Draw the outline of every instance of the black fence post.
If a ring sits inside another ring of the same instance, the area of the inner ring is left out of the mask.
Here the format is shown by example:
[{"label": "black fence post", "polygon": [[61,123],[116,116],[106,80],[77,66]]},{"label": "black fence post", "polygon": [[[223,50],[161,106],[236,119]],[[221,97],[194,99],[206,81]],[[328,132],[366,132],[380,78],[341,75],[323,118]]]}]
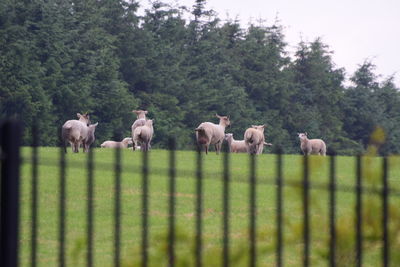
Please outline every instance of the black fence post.
[{"label": "black fence post", "polygon": [[229,160],[229,156],[228,145],[224,142],[223,152],[224,150],[223,167],[223,222],[222,228],[223,232],[223,251],[222,255],[223,259],[223,267],[229,267],[229,185],[230,179]]},{"label": "black fence post", "polygon": [[203,190],[202,192],[203,186],[203,165],[202,158],[201,149],[202,148],[198,147],[197,155],[196,184],[196,200],[195,204],[196,214],[196,220],[195,243],[195,266],[200,267],[203,265],[202,262],[202,214],[203,207],[202,198]]},{"label": "black fence post", "polygon": [[282,257],[283,245],[283,191],[283,186],[282,163],[282,150],[280,147],[277,152],[277,175],[276,182],[277,188],[276,203],[277,207],[276,216],[277,235],[276,240],[276,266],[278,267],[282,267],[283,265]]},{"label": "black fence post", "polygon": [[309,163],[308,165],[309,158],[306,154],[304,157],[303,165],[304,163],[303,170],[303,240],[304,244],[303,259],[303,266],[307,267],[308,265],[309,267],[309,257],[310,245],[309,228],[310,230],[309,223]]},{"label": "black fence post", "polygon": [[89,151],[87,163],[87,169],[88,173],[87,180],[87,256],[87,265],[88,267],[92,267],[93,265],[93,212],[94,190],[94,173],[93,168],[94,170],[93,150],[89,148]]},{"label": "black fence post", "polygon": [[142,252],[141,250],[142,256],[142,266],[144,267],[148,266],[148,169],[148,151],[143,151],[142,154],[143,158],[142,175]]},{"label": "black fence post", "polygon": [[168,241],[169,266],[175,266],[175,210],[176,178],[176,159],[175,157],[176,143],[174,138],[169,138],[169,151],[170,149],[169,158],[169,239]]},{"label": "black fence post", "polygon": [[336,210],[336,163],[335,161],[336,157],[334,152],[330,157],[330,183],[329,187],[330,197],[329,203],[330,219],[330,238],[329,242],[330,252],[329,259],[330,263],[330,267],[335,267],[336,265]]},{"label": "black fence post", "polygon": [[361,267],[362,265],[362,210],[362,158],[359,154],[356,159],[356,205],[355,210],[356,216],[355,220],[356,230],[356,265],[357,267]]},{"label": "black fence post", "polygon": [[250,193],[249,200],[249,210],[250,214],[249,231],[249,237],[250,247],[249,254],[250,252],[249,259],[249,266],[253,267],[256,266],[257,259],[257,255],[256,251],[257,247],[256,240],[256,158],[255,160],[256,155],[250,154],[250,174],[249,189],[250,187],[249,195]]},{"label": "black fence post", "polygon": [[385,267],[389,266],[389,251],[390,253],[389,246],[389,206],[388,208],[389,200],[389,196],[388,173],[388,161],[387,157],[383,157],[383,163],[382,192],[382,229],[382,243],[383,241],[382,254],[383,266]]},{"label": "black fence post", "polygon": [[19,150],[21,139],[21,127],[18,121],[12,120],[7,120],[1,127],[1,200],[1,219],[0,234],[1,238],[0,261],[0,266],[6,267],[17,266],[18,264],[18,237],[19,215],[19,177],[20,157]]},{"label": "black fence post", "polygon": [[38,125],[39,121],[35,120],[32,126],[32,173],[31,196],[31,222],[32,220],[31,229],[31,266],[33,267],[37,266],[37,239],[38,217],[37,218],[38,211],[38,156],[39,134],[39,130],[38,132],[39,127]]}]

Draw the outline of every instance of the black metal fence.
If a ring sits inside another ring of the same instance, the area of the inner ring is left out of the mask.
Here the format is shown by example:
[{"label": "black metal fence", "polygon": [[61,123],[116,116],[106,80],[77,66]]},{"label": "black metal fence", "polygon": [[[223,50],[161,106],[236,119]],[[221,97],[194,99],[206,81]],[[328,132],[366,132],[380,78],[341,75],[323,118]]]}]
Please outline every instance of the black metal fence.
[{"label": "black metal fence", "polygon": [[[363,266],[363,230],[362,197],[364,193],[380,196],[382,213],[381,220],[381,265],[390,266],[389,219],[389,196],[400,197],[400,192],[390,188],[388,181],[388,158],[383,158],[381,185],[378,190],[363,185],[362,156],[356,158],[356,187],[338,185],[336,179],[336,156],[329,156],[329,184],[310,183],[309,157],[304,157],[302,179],[302,184],[287,183],[284,179],[282,151],[276,151],[276,177],[269,182],[276,188],[276,217],[274,246],[275,259],[270,265],[284,266],[284,200],[283,189],[287,186],[300,186],[302,194],[302,262],[302,266],[310,266],[310,236],[312,231],[310,217],[310,189],[320,189],[327,190],[329,197],[329,241],[326,245],[329,251],[327,259],[329,266],[340,266],[337,262],[337,226],[336,215],[337,192],[342,191],[354,193],[356,198],[354,232],[354,265]],[[1,128],[1,232],[0,266],[18,266],[19,219],[19,179],[20,157],[19,153],[21,129],[17,121],[10,120],[2,123]],[[230,235],[232,217],[230,203],[231,186],[230,157],[229,153],[223,153],[222,199],[222,237],[221,260],[223,266],[235,266],[230,259],[232,241]],[[193,255],[195,266],[208,266],[203,260],[204,243],[203,234],[204,177],[202,154],[197,152],[195,192],[195,208],[194,251]],[[169,151],[168,224],[167,228],[168,234],[168,266],[176,266],[176,191],[176,165],[175,142],[171,138]],[[38,128],[33,129],[32,157],[30,161],[32,165],[31,206],[30,266],[36,266],[38,261],[37,249],[38,239],[38,147],[39,143]],[[257,239],[257,209],[256,202],[257,195],[256,156],[250,156],[248,219],[248,266],[258,266]],[[149,258],[149,183],[149,162],[148,153],[142,153],[141,232],[141,266],[148,266]],[[59,167],[59,207],[58,246],[58,266],[66,266],[66,254],[65,250],[67,205],[66,198],[66,163],[64,150],[60,148]],[[93,152],[89,152],[87,164],[87,220],[86,225],[87,244],[85,265],[94,266],[93,251],[95,247],[93,223],[94,193]],[[115,179],[114,226],[114,238],[113,265],[121,266],[121,253],[120,249],[121,237],[121,151],[116,148],[114,170]]]}]

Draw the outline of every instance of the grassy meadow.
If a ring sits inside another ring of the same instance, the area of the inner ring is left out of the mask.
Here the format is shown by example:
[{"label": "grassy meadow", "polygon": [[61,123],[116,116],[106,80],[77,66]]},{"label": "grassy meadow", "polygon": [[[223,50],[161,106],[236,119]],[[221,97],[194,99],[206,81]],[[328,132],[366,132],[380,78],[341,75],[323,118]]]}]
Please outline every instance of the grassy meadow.
[{"label": "grassy meadow", "polygon": [[[38,266],[56,266],[58,257],[59,197],[59,180],[60,174],[58,163],[60,153],[57,148],[41,147],[39,151],[38,248]],[[114,220],[115,178],[114,171],[115,151],[110,149],[94,149],[94,266],[109,266],[113,264],[114,246]],[[67,156],[66,189],[67,194],[66,211],[66,256],[67,266],[86,266],[87,174],[87,153],[72,154],[69,149]],[[122,153],[121,194],[121,263],[125,266],[139,266],[140,260],[142,197],[141,153],[125,149]],[[168,169],[169,150],[154,150],[149,153],[149,246],[150,266],[167,266],[167,244],[169,188]],[[176,210],[177,242],[176,249],[178,266],[192,266],[194,261],[195,204],[196,198],[196,153],[192,151],[177,151]],[[222,257],[222,192],[223,156],[211,153],[203,158],[204,175],[203,192],[203,257],[205,266],[220,266]],[[249,190],[249,157],[244,154],[230,155],[230,244],[231,260],[234,266],[248,266]],[[274,181],[276,174],[276,155],[264,154],[256,158],[257,173],[257,235],[258,265],[263,266],[275,266],[275,248],[276,188]],[[284,262],[286,266],[300,266],[302,262],[302,191],[298,185],[302,177],[302,155],[284,155],[283,159],[284,179],[286,184],[293,185],[284,187]],[[310,190],[311,244],[311,265],[316,266],[327,266],[329,231],[328,191],[321,188]],[[355,243],[354,220],[355,194],[351,192],[338,191],[337,196],[337,206],[338,240],[337,251],[339,266],[353,265]],[[363,198],[364,240],[364,266],[375,266],[381,262],[381,198],[376,195],[365,194]],[[30,266],[31,204],[31,148],[22,148],[23,160],[21,185],[20,266]],[[400,264],[400,197],[390,196],[390,231],[392,250],[391,261]],[[351,188],[355,183],[355,157],[338,156],[337,161],[337,181],[340,186]],[[380,189],[382,159],[378,157],[364,158],[363,183],[373,188]],[[327,185],[329,180],[329,157],[310,157],[310,181],[320,185]],[[391,187],[400,189],[400,157],[389,157],[389,182]]]}]

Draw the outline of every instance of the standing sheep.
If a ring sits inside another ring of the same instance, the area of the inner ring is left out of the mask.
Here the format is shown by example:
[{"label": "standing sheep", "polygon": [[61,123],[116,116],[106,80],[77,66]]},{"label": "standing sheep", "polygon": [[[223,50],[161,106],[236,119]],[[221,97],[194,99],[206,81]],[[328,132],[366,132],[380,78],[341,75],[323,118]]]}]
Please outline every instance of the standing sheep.
[{"label": "standing sheep", "polygon": [[153,128],[153,120],[147,120],[143,126],[136,127],[133,133],[133,139],[134,147],[140,144],[141,150],[142,151],[148,151],[150,148],[150,143],[153,136],[154,131]]},{"label": "standing sheep", "polygon": [[229,151],[232,153],[238,153],[242,152],[246,153],[247,152],[247,148],[244,140],[234,140],[233,135],[232,133],[229,133],[225,134],[225,139],[228,143],[229,147]]},{"label": "standing sheep", "polygon": [[67,153],[66,144],[68,141],[71,145],[72,150],[75,154],[79,152],[79,147],[82,142],[82,141],[86,139],[88,135],[89,126],[90,122],[90,118],[88,114],[80,115],[82,114],[78,113],[77,114],[79,120],[70,120],[66,121],[62,127],[61,133],[64,147],[65,153]]},{"label": "standing sheep", "polygon": [[301,143],[300,147],[304,155],[317,154],[325,156],[326,154],[326,145],[324,141],[320,139],[308,139],[307,134],[308,133],[298,133],[298,137],[299,137]]},{"label": "standing sheep", "polygon": [[111,141],[106,141],[101,144],[101,147],[104,148],[127,148],[129,144],[132,144],[133,142],[131,137],[126,137],[128,138],[124,138],[121,142]]},{"label": "standing sheep", "polygon": [[247,129],[244,134],[244,140],[246,145],[247,151],[250,154],[262,154],[263,149],[265,142],[264,131],[264,127],[265,129],[266,125],[261,125],[255,126],[257,125],[252,125],[252,127]]},{"label": "standing sheep", "polygon": [[206,154],[208,154],[208,149],[210,144],[214,144],[215,146],[216,153],[219,154],[221,149],[222,143],[224,139],[225,135],[225,128],[230,125],[229,116],[219,116],[217,113],[216,116],[220,120],[218,125],[210,122],[203,122],[195,129],[196,133],[196,139],[200,149],[204,146]]},{"label": "standing sheep", "polygon": [[89,152],[90,146],[94,143],[95,139],[95,135],[94,134],[97,124],[98,126],[98,121],[97,123],[90,125],[89,126],[87,138],[84,140],[83,141],[83,146],[84,152]]},{"label": "standing sheep", "polygon": [[[146,122],[146,115],[148,112],[149,111],[141,110],[133,110],[132,112],[136,114],[137,116],[137,118],[132,125],[131,128],[132,139],[134,139],[134,132],[137,127],[144,126]],[[134,143],[133,146],[133,151],[135,150],[138,145],[139,144]]]}]

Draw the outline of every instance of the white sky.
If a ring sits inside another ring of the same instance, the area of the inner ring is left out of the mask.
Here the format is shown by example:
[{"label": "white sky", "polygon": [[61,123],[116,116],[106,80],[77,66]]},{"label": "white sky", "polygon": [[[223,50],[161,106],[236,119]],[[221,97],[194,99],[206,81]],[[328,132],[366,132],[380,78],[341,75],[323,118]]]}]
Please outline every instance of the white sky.
[{"label": "white sky", "polygon": [[[220,19],[233,18],[238,18],[245,29],[250,21],[255,23],[260,19],[264,20],[267,26],[273,24],[277,16],[285,28],[284,32],[290,51],[294,50],[301,39],[305,41],[312,41],[317,37],[322,37],[322,41],[329,46],[330,50],[334,51],[333,60],[338,67],[344,67],[349,77],[357,69],[358,65],[363,63],[365,59],[370,59],[377,67],[375,73],[385,77],[395,74],[396,87],[400,87],[400,0],[273,0],[207,0],[206,9],[212,9],[217,12]],[[175,3],[181,5],[192,6],[196,0],[165,0],[162,2]],[[148,1],[140,0],[141,5],[146,5]]]}]

